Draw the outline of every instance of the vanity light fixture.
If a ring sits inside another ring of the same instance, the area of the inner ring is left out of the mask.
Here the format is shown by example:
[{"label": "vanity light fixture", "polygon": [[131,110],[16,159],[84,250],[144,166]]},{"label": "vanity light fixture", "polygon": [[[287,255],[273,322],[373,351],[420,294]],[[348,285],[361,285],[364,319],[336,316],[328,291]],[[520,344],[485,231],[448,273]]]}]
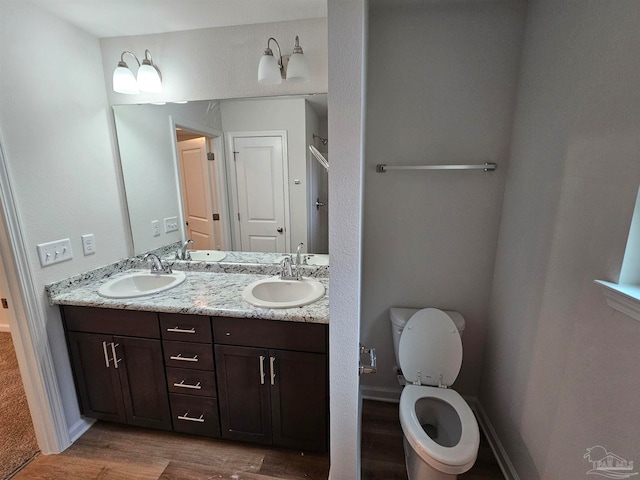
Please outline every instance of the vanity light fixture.
[{"label": "vanity light fixture", "polygon": [[[268,40],[267,48],[265,49],[260,61],[258,71],[258,79],[259,83],[267,85],[274,85],[282,83],[283,78],[292,83],[304,83],[310,81],[309,67],[308,63],[299,44],[299,36],[296,36],[292,55],[282,55],[279,45],[276,39],[271,36]],[[274,57],[273,52],[270,46],[271,41],[275,42],[278,50],[278,60]]]},{"label": "vanity light fixture", "polygon": [[[141,64],[136,55],[129,51],[124,51],[121,55],[121,59],[113,73],[113,88],[114,92],[128,94],[137,94],[141,92],[162,93],[161,73],[154,64],[149,50],[145,50],[145,56]],[[135,59],[139,66],[136,78],[124,60],[124,54],[129,54]]]}]

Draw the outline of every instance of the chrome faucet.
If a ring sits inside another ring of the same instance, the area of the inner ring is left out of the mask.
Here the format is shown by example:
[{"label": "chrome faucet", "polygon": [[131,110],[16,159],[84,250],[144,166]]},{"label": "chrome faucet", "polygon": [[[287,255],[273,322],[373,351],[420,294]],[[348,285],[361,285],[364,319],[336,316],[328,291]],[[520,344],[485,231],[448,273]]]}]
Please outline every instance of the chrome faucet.
[{"label": "chrome faucet", "polygon": [[176,252],[176,260],[191,260],[191,256],[189,251],[188,248],[189,244],[193,244],[195,240],[189,239],[184,242],[184,243]]},{"label": "chrome faucet", "polygon": [[293,254],[286,255],[280,263],[282,267],[280,278],[283,280],[295,280],[299,281],[302,280],[301,267],[302,263],[301,254],[301,250],[304,245],[303,243],[299,243],[296,251],[295,264],[293,258]]},{"label": "chrome faucet", "polygon": [[147,253],[143,258],[144,261],[151,260],[151,273],[164,273],[168,274],[172,273],[171,265],[164,265],[161,260],[157,255],[152,253]]},{"label": "chrome faucet", "polygon": [[303,279],[299,268],[294,264],[292,259],[292,255],[286,255],[280,263],[282,267],[280,278],[283,280],[295,280],[299,281]]}]

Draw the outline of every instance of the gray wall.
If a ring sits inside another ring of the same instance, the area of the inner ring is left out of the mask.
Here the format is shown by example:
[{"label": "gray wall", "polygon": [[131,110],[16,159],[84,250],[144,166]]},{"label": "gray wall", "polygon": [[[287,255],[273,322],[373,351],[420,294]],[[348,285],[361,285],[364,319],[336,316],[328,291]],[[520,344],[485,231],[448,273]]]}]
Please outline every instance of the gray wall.
[{"label": "gray wall", "polygon": [[522,480],[584,478],[592,465],[583,458],[587,448],[599,445],[637,464],[639,458],[640,392],[640,323],[606,306],[594,278],[617,282],[640,178],[640,9],[637,0],[590,0],[578,1],[536,0],[529,2],[522,69],[495,270],[480,401]]},{"label": "gray wall", "polygon": [[[366,394],[392,398],[399,395],[388,313],[391,306],[442,308],[460,311],[466,318],[463,367],[455,387],[461,394],[477,394],[488,305],[508,154],[525,11],[521,2],[487,2],[430,2],[424,6],[390,7],[372,5],[369,28],[366,161],[365,182],[362,342],[377,347],[379,374],[363,377]],[[468,171],[375,173],[376,163],[400,164],[483,163],[487,161],[497,162],[497,172]]]}]

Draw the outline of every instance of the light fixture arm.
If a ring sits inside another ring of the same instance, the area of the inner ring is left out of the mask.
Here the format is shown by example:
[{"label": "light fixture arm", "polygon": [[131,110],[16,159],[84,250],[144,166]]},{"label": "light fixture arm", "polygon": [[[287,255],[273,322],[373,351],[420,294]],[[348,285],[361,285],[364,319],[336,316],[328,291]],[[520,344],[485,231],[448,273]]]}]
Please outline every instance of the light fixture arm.
[{"label": "light fixture arm", "polygon": [[[118,65],[119,66],[123,66],[128,68],[126,62],[124,62],[124,55],[127,54],[131,55],[136,61],[138,65],[139,68],[141,66],[140,62],[135,54],[129,51],[124,51],[121,55],[121,59]],[[148,51],[149,50],[145,51],[148,52]]]},{"label": "light fixture arm", "polygon": [[148,49],[145,49],[145,57],[142,62],[142,65],[148,65],[154,68],[158,74],[158,75],[161,81],[162,79],[162,75],[159,69],[154,65],[151,53]]},{"label": "light fixture arm", "polygon": [[286,75],[286,72],[283,66],[283,59],[280,48],[279,44],[275,38],[271,37],[268,40],[267,47],[264,52],[265,55],[272,55],[273,57],[273,52],[269,45],[271,41],[275,42],[278,50],[278,57],[277,61],[281,76],[284,79]]}]

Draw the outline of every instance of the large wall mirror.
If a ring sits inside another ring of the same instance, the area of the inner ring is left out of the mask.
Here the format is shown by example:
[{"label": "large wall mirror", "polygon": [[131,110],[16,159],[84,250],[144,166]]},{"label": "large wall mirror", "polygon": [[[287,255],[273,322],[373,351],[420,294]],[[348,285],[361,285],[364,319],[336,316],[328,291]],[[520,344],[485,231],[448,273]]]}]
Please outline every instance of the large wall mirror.
[{"label": "large wall mirror", "polygon": [[135,255],[178,241],[193,239],[195,250],[209,250],[284,253],[293,252],[301,242],[306,253],[328,254],[328,167],[316,159],[318,150],[326,158],[327,147],[327,94],[200,101],[159,105],[120,105],[113,108]]}]

